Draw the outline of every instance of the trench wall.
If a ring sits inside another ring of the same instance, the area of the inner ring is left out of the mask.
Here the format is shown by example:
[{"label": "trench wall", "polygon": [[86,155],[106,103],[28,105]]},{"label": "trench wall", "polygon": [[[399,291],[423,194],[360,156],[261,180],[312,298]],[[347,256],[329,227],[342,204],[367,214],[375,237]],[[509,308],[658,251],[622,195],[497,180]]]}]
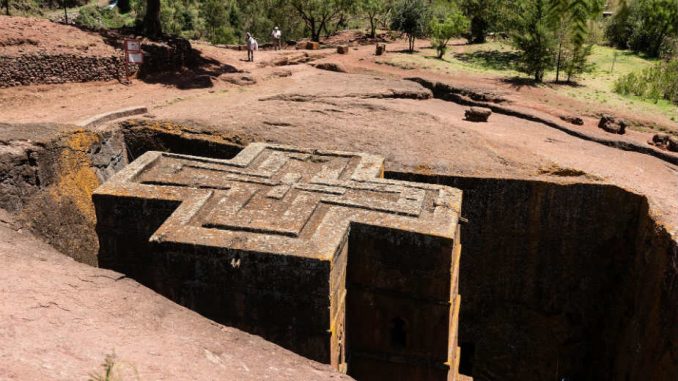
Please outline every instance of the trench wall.
[{"label": "trench wall", "polygon": [[0,129],[28,129],[42,131],[51,136],[30,140],[4,140],[0,134],[0,208],[15,214],[21,225],[37,234],[58,250],[83,263],[97,265],[98,241],[95,229],[96,217],[91,197],[94,189],[134,159],[149,150],[167,151],[222,158],[230,158],[236,155],[241,147],[216,135],[196,133],[187,127],[171,123],[157,123],[137,125],[129,121],[123,128],[97,132],[63,126],[21,125],[17,126],[0,124]]},{"label": "trench wall", "polygon": [[614,186],[598,184],[559,184],[535,181],[433,176],[388,172],[386,178],[443,184],[463,189],[462,215],[470,221],[462,227],[462,257],[460,271],[460,294],[464,295],[460,320],[460,340],[462,347],[462,373],[471,375],[477,380],[647,380],[678,380],[678,329],[676,323],[678,312],[678,254],[675,241],[649,217],[645,198]]},{"label": "trench wall", "polygon": [[92,192],[104,181],[127,164],[122,134],[115,132],[96,133],[83,130],[74,130],[61,134],[45,142],[31,143],[23,142],[15,143],[15,149],[0,150],[0,207],[16,214],[21,225],[33,231],[57,249],[81,262],[96,265],[96,255],[98,251],[98,242],[94,226],[96,219],[91,198]]}]

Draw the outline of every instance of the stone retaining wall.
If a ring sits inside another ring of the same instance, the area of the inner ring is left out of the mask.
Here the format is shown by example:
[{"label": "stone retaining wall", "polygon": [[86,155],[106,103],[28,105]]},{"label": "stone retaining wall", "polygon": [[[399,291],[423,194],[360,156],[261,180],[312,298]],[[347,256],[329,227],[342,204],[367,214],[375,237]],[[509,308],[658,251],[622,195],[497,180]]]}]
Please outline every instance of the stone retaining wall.
[{"label": "stone retaining wall", "polygon": [[38,53],[15,57],[0,56],[0,88],[33,84],[51,84],[73,82],[104,81],[118,79],[124,72],[124,63],[122,57],[110,56],[106,57],[86,56],[80,56],[72,54],[42,55]]},{"label": "stone retaining wall", "polygon": [[[57,84],[61,83],[118,80],[124,75],[124,60],[122,51],[118,51],[117,55],[107,56],[86,56],[75,54],[38,54],[34,53],[17,56],[0,55],[0,88],[34,84]],[[191,46],[190,42],[184,39],[176,38],[161,42],[143,42],[142,47],[144,54],[144,63],[139,69],[130,64],[130,73],[137,71],[137,77],[142,78],[152,74],[177,70],[182,67],[195,67],[199,62],[199,55]]]}]

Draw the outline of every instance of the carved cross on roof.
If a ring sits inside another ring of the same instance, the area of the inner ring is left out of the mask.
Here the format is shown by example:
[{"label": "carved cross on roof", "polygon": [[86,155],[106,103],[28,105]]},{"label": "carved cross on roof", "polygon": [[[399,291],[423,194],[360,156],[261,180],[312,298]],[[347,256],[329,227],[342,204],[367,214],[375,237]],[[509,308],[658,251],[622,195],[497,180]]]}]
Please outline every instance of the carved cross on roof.
[{"label": "carved cross on roof", "polygon": [[332,151],[307,150],[267,144],[251,144],[232,160],[211,159],[149,151],[97,190],[96,194],[179,201],[181,205],[153,235],[151,241],[170,241],[309,257],[326,258],[333,255],[352,222],[435,235],[453,237],[461,201],[460,193],[447,187],[381,179],[384,159],[371,155]]}]

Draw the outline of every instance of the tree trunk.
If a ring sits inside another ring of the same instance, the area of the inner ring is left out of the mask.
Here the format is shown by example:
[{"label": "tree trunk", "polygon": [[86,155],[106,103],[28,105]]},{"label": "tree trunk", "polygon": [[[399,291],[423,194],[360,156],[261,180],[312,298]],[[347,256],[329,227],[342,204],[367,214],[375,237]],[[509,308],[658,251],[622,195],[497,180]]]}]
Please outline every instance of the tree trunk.
[{"label": "tree trunk", "polygon": [[543,81],[544,72],[541,70],[539,69],[535,71],[535,82],[540,83]]},{"label": "tree trunk", "polygon": [[411,35],[409,35],[408,38],[409,48],[409,52],[412,53],[414,52],[414,49],[415,37]]},{"label": "tree trunk", "polygon": [[477,17],[473,17],[471,21],[471,37],[469,41],[473,43],[486,43],[486,34],[487,24],[483,18]]},{"label": "tree trunk", "polygon": [[160,20],[160,0],[147,0],[146,13],[143,20],[143,30],[145,35],[151,37],[159,37],[162,33],[162,28]]},{"label": "tree trunk", "polygon": [[67,7],[65,1],[62,3],[64,4],[64,8],[65,22],[68,23],[68,18]]},{"label": "tree trunk", "polygon": [[8,16],[10,16],[9,3],[10,0],[5,0],[4,3],[5,10],[5,14]]},{"label": "tree trunk", "polygon": [[313,19],[308,22],[311,32],[311,40],[315,42],[319,42],[320,38],[321,28],[316,28],[316,23],[314,19]]},{"label": "tree trunk", "polygon": [[555,82],[558,83],[559,81],[560,70],[561,68],[562,50],[563,38],[564,38],[563,27],[561,23],[558,36],[559,42],[558,52],[556,66],[556,78]]},{"label": "tree trunk", "polygon": [[117,5],[118,8],[120,13],[125,14],[130,12],[131,8],[130,4],[130,0],[118,0]]},{"label": "tree trunk", "polygon": [[[335,33],[339,31],[342,26],[345,26],[346,19],[344,13],[341,13],[339,18],[335,25],[335,27],[333,33]],[[327,34],[327,37],[331,36],[330,35],[329,31]]]},{"label": "tree trunk", "polygon": [[370,38],[374,39],[376,36],[376,26],[375,22],[374,17],[371,17],[369,18],[370,22]]},{"label": "tree trunk", "polygon": [[562,48],[562,40],[560,40],[559,45],[557,60],[556,65],[556,78],[555,82],[557,83],[559,82],[559,78],[561,66]]}]

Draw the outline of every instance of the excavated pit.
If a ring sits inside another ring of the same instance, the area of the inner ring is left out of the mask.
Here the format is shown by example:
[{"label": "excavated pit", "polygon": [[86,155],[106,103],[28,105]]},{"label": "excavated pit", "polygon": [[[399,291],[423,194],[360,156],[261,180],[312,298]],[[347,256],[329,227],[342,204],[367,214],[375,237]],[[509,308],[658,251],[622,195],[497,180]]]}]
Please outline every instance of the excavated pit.
[{"label": "excavated pit", "polygon": [[[672,237],[652,219],[646,198],[612,185],[593,183],[562,184],[542,181],[439,176],[387,171],[386,178],[443,184],[464,190],[462,214],[469,222],[462,227],[461,295],[460,340],[462,348],[462,372],[480,380],[593,380],[597,379],[642,380],[678,380],[678,249]],[[96,133],[77,129],[29,141],[8,141],[0,146],[0,207],[16,214],[20,225],[33,231],[61,251],[84,263],[95,264],[98,248],[91,194],[94,188],[148,149],[232,159],[246,142],[194,128],[161,123],[155,128],[126,122],[122,127]]]}]

